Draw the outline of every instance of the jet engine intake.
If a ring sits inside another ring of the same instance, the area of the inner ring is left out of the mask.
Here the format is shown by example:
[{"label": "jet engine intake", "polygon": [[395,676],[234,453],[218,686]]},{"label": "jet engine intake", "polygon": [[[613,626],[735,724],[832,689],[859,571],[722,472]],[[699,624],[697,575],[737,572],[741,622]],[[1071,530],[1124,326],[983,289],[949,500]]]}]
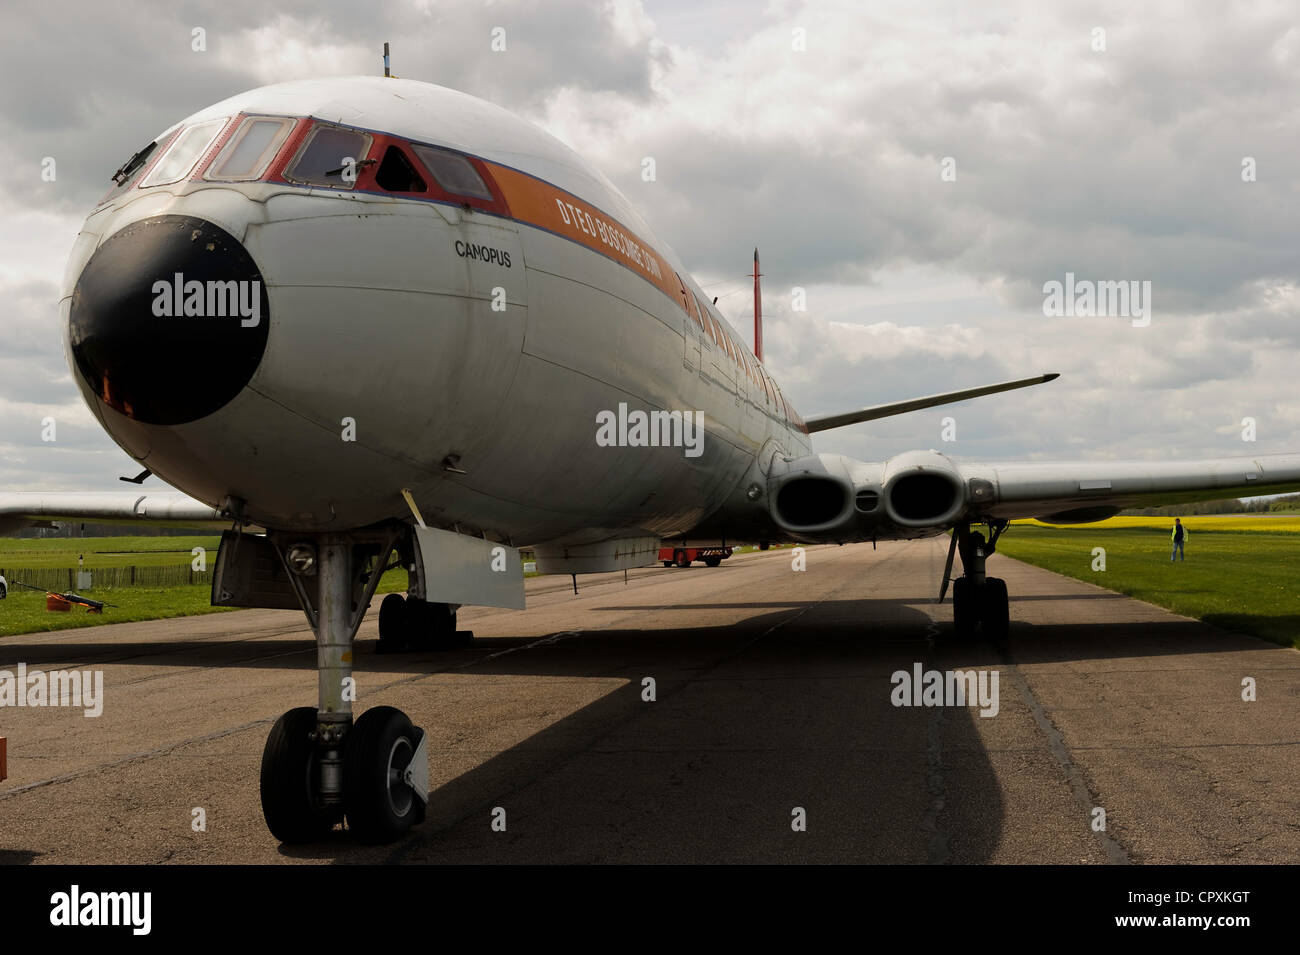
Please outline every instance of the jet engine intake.
[{"label": "jet engine intake", "polygon": [[956,520],[967,507],[965,484],[955,466],[946,456],[934,451],[914,451],[897,456],[886,463],[883,493],[886,512],[892,521],[901,527],[936,527],[946,525]]}]

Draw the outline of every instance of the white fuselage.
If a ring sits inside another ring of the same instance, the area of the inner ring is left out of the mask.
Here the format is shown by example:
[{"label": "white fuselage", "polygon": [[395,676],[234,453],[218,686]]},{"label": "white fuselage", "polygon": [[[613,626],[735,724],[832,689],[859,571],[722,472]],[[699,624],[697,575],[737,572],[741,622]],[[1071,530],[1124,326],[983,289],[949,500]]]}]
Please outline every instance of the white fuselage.
[{"label": "white fuselage", "polygon": [[[74,373],[89,405],[117,443],[166,481],[213,506],[238,501],[249,519],[272,528],[338,531],[410,515],[400,491],[408,487],[427,522],[523,544],[593,542],[618,537],[679,535],[704,525],[712,536],[760,540],[773,532],[765,507],[729,508],[726,522],[706,520],[765,474],[774,455],[806,455],[810,440],[776,387],[662,243],[609,183],[560,142],[497,107],[447,89],[409,81],[362,77],[283,84],[237,96],[184,120],[181,130],[212,119],[267,115],[332,123],[373,134],[376,159],[387,137],[454,150],[485,163],[504,202],[494,211],[438,197],[390,194],[373,183],[375,165],[363,166],[355,184],[333,187],[278,181],[219,182],[200,178],[220,141],[180,183],[122,190],[88,218],[74,250],[62,299],[65,326],[83,267],[100,246],[126,226],[153,217],[186,216],[212,223],[238,240],[259,269],[269,303],[264,353],[247,383],[227,403],[195,420],[163,424],[138,420]],[[703,415],[702,449],[598,442],[598,416],[621,411],[689,412]]]}]

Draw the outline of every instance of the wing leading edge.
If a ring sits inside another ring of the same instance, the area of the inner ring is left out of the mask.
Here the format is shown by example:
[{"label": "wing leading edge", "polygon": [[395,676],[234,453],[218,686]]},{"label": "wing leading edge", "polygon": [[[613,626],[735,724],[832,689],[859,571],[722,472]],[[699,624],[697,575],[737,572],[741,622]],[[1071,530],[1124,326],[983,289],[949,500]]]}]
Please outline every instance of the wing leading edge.
[{"label": "wing leading edge", "polygon": [[805,422],[810,434],[866,421],[888,417],[922,409],[1049,382],[1059,377],[1058,373],[1049,373],[1032,377],[872,406],[849,412],[809,417]]},{"label": "wing leading edge", "polygon": [[1179,461],[1076,462],[1044,462],[993,464],[962,463],[957,466],[968,488],[972,515],[1006,519],[1035,517],[1051,523],[1082,523],[1100,520],[1128,508],[1300,491],[1300,453]]},{"label": "wing leading edge", "polygon": [[168,524],[201,527],[227,527],[231,522],[219,510],[178,492],[128,492],[14,492],[0,493],[0,534],[10,533],[30,524],[57,520],[114,523]]}]

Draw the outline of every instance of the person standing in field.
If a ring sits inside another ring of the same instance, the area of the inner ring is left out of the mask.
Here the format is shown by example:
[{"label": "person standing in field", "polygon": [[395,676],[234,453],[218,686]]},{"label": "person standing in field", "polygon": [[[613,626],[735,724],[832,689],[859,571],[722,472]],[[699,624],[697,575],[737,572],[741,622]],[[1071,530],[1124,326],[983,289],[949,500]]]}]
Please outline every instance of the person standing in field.
[{"label": "person standing in field", "polygon": [[1180,519],[1176,518],[1175,525],[1171,534],[1171,538],[1173,542],[1173,546],[1171,554],[1171,562],[1174,562],[1176,555],[1179,560],[1185,560],[1184,551],[1184,543],[1188,535],[1186,529],[1181,523]]}]

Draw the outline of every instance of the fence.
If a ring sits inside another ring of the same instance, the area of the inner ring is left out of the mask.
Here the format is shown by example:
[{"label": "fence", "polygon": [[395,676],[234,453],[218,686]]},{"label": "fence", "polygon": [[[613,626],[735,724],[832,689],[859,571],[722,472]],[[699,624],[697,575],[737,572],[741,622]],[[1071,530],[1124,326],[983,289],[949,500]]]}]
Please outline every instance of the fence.
[{"label": "fence", "polygon": [[[132,587],[168,587],[195,584],[211,585],[212,570],[196,571],[188,564],[176,566],[121,566],[86,570],[92,577],[92,590]],[[0,574],[9,582],[11,590],[21,589],[13,586],[15,581],[52,591],[77,590],[78,568],[0,568]]]}]

